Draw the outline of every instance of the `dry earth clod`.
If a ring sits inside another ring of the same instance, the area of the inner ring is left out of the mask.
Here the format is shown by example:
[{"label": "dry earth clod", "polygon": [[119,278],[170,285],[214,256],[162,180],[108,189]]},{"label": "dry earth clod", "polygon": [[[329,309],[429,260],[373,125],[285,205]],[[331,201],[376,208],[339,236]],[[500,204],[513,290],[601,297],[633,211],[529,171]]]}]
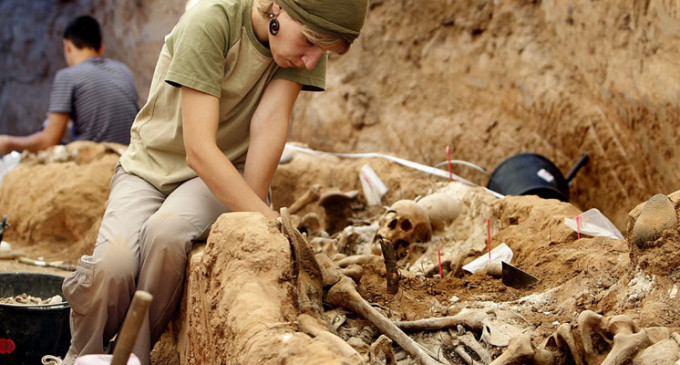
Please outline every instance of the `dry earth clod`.
[{"label": "dry earth clod", "polygon": [[631,238],[633,244],[640,248],[644,248],[648,246],[649,242],[652,242],[659,238],[665,230],[678,228],[678,222],[674,206],[667,196],[662,194],[656,194],[647,201],[644,206],[632,229]]}]

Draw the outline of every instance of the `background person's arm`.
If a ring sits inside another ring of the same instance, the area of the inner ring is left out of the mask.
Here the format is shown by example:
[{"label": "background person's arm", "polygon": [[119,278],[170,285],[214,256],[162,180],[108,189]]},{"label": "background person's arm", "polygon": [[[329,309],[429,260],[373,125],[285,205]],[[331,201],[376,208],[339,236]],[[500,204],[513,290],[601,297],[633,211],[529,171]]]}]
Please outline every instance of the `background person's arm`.
[{"label": "background person's arm", "polygon": [[27,150],[33,152],[37,152],[43,150],[60,143],[67,126],[69,115],[68,113],[49,113],[47,123],[43,130],[27,136],[18,136],[0,135],[0,154],[6,154],[14,150],[19,151]]},{"label": "background person's arm", "polygon": [[198,174],[217,198],[221,200],[231,211],[254,211],[262,213],[266,218],[274,218],[279,215],[269,208],[265,203],[252,189],[230,161],[219,148],[216,143],[219,115],[219,99],[212,95],[183,86],[181,100],[183,135],[186,152],[186,159],[188,166]]}]

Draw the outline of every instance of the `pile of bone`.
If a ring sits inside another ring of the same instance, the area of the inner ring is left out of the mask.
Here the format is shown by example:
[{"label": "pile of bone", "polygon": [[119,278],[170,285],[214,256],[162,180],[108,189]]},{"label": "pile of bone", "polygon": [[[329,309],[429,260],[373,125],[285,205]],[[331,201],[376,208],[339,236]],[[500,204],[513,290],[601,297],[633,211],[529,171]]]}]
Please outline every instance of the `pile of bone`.
[{"label": "pile of bone", "polygon": [[60,295],[56,295],[46,299],[44,299],[37,297],[31,296],[25,293],[15,296],[10,297],[0,298],[0,304],[23,305],[49,305],[62,303],[63,299]]},{"label": "pile of bone", "polygon": [[592,364],[611,365],[680,364],[680,335],[664,327],[639,328],[629,316],[621,315],[605,317],[591,311],[583,311],[578,318],[578,326],[574,327],[567,323],[563,324],[537,348],[532,345],[530,335],[526,333],[512,340],[504,353],[493,361],[492,365],[530,364],[541,365],[554,365],[569,364],[588,365]]}]

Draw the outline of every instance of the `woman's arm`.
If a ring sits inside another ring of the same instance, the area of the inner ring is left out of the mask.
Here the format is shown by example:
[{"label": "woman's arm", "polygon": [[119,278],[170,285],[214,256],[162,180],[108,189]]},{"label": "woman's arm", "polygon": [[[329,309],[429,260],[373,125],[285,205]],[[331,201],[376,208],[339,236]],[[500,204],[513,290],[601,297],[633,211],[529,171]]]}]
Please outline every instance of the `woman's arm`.
[{"label": "woman's arm", "polygon": [[283,79],[274,79],[268,85],[254,114],[250,126],[250,142],[245,165],[245,179],[259,197],[264,200],[276,170],[288,136],[291,113],[295,102],[301,89],[301,85],[295,82]]},{"label": "woman's arm", "polygon": [[181,100],[183,135],[186,152],[186,159],[188,166],[194,170],[203,180],[216,197],[221,200],[231,211],[254,211],[262,213],[267,218],[274,218],[279,215],[269,208],[259,196],[254,191],[216,144],[219,115],[219,99],[214,96],[183,86]]}]

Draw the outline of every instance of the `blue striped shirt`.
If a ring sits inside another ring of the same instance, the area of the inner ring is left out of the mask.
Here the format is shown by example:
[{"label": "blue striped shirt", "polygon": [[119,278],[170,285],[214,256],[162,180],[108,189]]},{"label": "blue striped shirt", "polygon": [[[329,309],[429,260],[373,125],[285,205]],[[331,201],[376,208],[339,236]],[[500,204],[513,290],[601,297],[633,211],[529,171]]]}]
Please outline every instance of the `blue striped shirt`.
[{"label": "blue striped shirt", "polygon": [[88,59],[76,65],[61,70],[56,73],[51,93],[50,100],[49,113],[68,113],[73,123],[73,140],[88,140],[96,142],[114,142],[124,144],[129,144],[130,138],[130,128],[139,109],[134,77],[130,70],[121,62],[98,57]]}]

